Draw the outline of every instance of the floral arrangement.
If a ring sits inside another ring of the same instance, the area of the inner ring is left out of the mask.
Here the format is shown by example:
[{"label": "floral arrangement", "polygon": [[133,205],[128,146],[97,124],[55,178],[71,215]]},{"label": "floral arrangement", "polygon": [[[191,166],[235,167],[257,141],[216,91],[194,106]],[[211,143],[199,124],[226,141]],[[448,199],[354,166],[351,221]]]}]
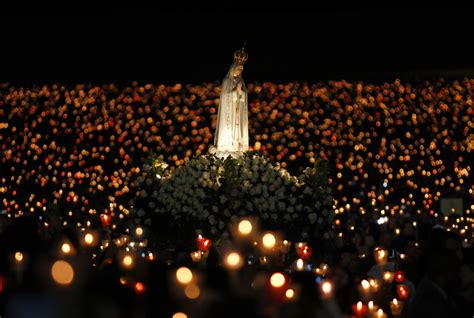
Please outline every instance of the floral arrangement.
[{"label": "floral arrangement", "polygon": [[197,156],[171,171],[161,157],[153,157],[143,168],[144,174],[137,179],[138,185],[141,190],[131,204],[131,212],[137,216],[137,222],[154,225],[152,219],[158,219],[160,223],[167,219],[168,225],[175,229],[188,225],[216,236],[228,234],[226,224],[244,216],[254,216],[258,218],[262,227],[285,231],[286,235],[302,237],[317,234],[319,228],[323,227],[327,230],[333,217],[332,198],[328,185],[328,173],[327,162],[318,160],[313,167],[307,167],[298,178],[291,175],[277,163],[254,152],[248,152],[237,158],[228,157],[224,160],[212,155]]}]

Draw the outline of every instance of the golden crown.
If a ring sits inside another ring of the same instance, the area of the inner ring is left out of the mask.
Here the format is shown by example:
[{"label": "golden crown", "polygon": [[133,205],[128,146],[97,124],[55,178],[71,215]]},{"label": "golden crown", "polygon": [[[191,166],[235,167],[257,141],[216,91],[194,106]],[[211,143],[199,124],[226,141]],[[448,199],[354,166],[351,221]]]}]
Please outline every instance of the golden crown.
[{"label": "golden crown", "polygon": [[248,58],[248,54],[244,51],[245,43],[243,47],[241,49],[234,52],[234,61],[239,64],[242,65],[245,63]]}]

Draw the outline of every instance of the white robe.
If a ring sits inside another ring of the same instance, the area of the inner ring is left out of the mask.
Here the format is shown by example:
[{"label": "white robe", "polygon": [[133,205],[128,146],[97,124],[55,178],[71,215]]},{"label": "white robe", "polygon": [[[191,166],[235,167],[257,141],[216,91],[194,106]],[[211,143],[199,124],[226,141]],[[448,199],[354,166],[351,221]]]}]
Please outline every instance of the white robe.
[{"label": "white robe", "polygon": [[[238,156],[248,150],[248,113],[247,90],[241,76],[233,77],[234,69],[238,64],[233,63],[223,81],[219,105],[215,139],[216,155],[219,157],[224,158],[230,155],[234,157]],[[236,87],[239,82],[242,84],[240,95]]]}]

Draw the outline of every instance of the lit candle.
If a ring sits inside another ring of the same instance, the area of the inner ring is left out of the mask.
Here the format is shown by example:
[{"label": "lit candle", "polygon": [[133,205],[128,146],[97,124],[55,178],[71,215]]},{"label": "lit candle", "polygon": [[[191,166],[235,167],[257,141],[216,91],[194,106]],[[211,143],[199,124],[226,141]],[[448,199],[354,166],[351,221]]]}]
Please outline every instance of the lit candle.
[{"label": "lit candle", "polygon": [[381,248],[375,248],[374,251],[374,256],[377,263],[377,264],[382,266],[386,264],[387,263],[388,255],[387,251]]},{"label": "lit candle", "polygon": [[124,268],[129,269],[133,268],[134,266],[134,260],[132,256],[128,254],[122,258],[122,264]]},{"label": "lit candle", "polygon": [[284,254],[288,253],[291,247],[291,242],[287,240],[283,240],[280,251]]},{"label": "lit candle", "polygon": [[379,306],[376,306],[372,300],[368,302],[368,309],[369,317],[370,317],[377,311],[378,307]]},{"label": "lit candle", "polygon": [[404,300],[408,299],[409,295],[409,288],[407,285],[399,284],[401,285],[397,285],[397,289],[396,289],[398,297],[400,300]]},{"label": "lit candle", "polygon": [[323,300],[324,299],[328,299],[332,297],[333,285],[331,282],[327,281],[323,281],[321,285],[321,291]]},{"label": "lit candle", "polygon": [[371,292],[377,292],[379,288],[379,284],[378,280],[374,279],[370,279],[369,281],[370,287]]},{"label": "lit candle", "polygon": [[286,279],[284,275],[281,273],[277,272],[273,274],[272,275],[270,278],[270,284],[275,288],[280,288],[285,285],[286,281]]},{"label": "lit candle", "polygon": [[198,249],[202,252],[207,252],[210,248],[212,244],[212,241],[206,238],[202,237],[202,235],[198,235],[197,239],[196,237],[196,242]]},{"label": "lit candle", "polygon": [[370,285],[369,281],[365,280],[362,280],[360,285],[359,290],[360,295],[363,300],[367,301],[370,295]]},{"label": "lit candle", "polygon": [[100,216],[100,218],[102,225],[104,228],[110,226],[111,222],[111,216],[105,213],[102,213]]},{"label": "lit candle", "polygon": [[193,251],[195,252],[191,252],[190,255],[193,262],[197,262],[201,261],[202,257],[202,255],[201,251]]},{"label": "lit candle", "polygon": [[176,278],[179,283],[183,285],[186,285],[192,282],[193,278],[193,274],[191,270],[189,268],[185,267],[180,267],[176,272]]},{"label": "lit candle", "polygon": [[226,267],[230,270],[236,270],[240,268],[243,264],[242,257],[236,252],[229,252],[225,257],[225,263]]},{"label": "lit candle", "polygon": [[400,283],[401,283],[406,280],[405,275],[403,271],[397,271],[394,275],[395,282]]},{"label": "lit candle", "polygon": [[276,238],[274,234],[272,233],[265,233],[262,237],[262,241],[263,247],[267,250],[271,250],[275,247],[276,243]]},{"label": "lit candle", "polygon": [[302,271],[304,267],[304,263],[303,258],[302,260],[301,258],[297,260],[296,263],[296,267],[298,271]]},{"label": "lit candle", "polygon": [[[301,259],[306,260],[310,257],[312,253],[312,249],[308,245],[304,244],[306,245],[297,245],[297,246],[296,250],[298,255]],[[300,242],[299,244],[301,244]]]},{"label": "lit candle", "polygon": [[250,234],[251,234],[253,227],[252,223],[248,220],[246,219],[244,219],[240,221],[238,225],[238,231],[241,236],[247,236]]},{"label": "lit candle", "polygon": [[392,314],[392,315],[397,316],[401,315],[403,307],[403,302],[399,301],[395,298],[391,301],[390,306]]},{"label": "lit candle", "polygon": [[394,276],[393,272],[386,271],[388,272],[384,272],[383,277],[384,282],[389,283],[393,282]]},{"label": "lit candle", "polygon": [[376,313],[375,312],[374,318],[387,318],[387,316],[384,312],[383,309],[379,308]]},{"label": "lit candle", "polygon": [[366,313],[367,313],[368,309],[367,305],[363,304],[362,301],[360,301],[356,304],[352,305],[352,311],[355,317],[357,318],[361,318],[365,317]]}]

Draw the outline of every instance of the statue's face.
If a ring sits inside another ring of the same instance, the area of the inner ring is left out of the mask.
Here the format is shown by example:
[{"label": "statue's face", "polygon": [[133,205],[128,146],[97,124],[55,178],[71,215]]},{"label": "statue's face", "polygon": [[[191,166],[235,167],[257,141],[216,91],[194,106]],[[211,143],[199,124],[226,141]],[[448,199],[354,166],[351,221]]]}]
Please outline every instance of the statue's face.
[{"label": "statue's face", "polygon": [[235,67],[233,72],[233,76],[236,77],[240,76],[243,70],[243,66],[241,65],[239,65]]}]

